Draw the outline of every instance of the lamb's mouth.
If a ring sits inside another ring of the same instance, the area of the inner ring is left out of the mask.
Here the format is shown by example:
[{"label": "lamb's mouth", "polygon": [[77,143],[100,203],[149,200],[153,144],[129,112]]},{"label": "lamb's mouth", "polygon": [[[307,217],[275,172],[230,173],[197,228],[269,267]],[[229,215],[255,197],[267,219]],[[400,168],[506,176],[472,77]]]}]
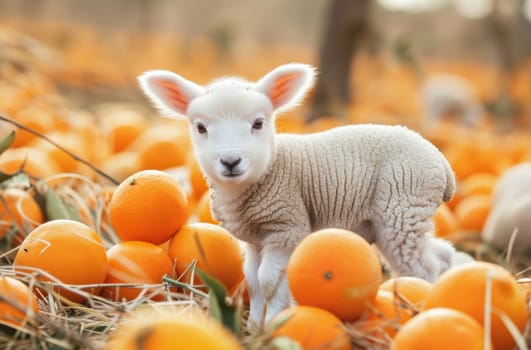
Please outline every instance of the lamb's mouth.
[{"label": "lamb's mouth", "polygon": [[225,171],[221,174],[225,177],[230,178],[236,178],[244,174],[244,172],[242,171]]}]

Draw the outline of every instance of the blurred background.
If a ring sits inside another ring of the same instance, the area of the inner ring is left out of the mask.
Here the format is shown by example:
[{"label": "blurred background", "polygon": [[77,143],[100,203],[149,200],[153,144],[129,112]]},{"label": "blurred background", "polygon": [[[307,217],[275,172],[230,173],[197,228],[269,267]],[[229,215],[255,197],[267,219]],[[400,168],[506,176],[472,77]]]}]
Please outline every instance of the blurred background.
[{"label": "blurred background", "polygon": [[[135,162],[121,154],[145,128],[146,123],[128,127],[137,130],[121,140],[115,133],[116,125],[135,124],[139,119],[160,122],[157,114],[137,87],[136,76],[149,69],[169,69],[203,85],[221,75],[239,75],[253,81],[279,65],[288,62],[307,62],[319,68],[319,80],[304,105],[278,118],[278,130],[288,132],[312,132],[347,123],[371,123],[404,124],[421,132],[440,148],[451,161],[459,178],[480,169],[499,174],[510,165],[530,158],[529,134],[531,123],[531,0],[293,0],[289,1],[183,0],[92,0],[0,0],[0,113],[42,131],[50,131],[46,120],[57,118],[69,124],[97,124],[91,140],[105,138],[93,162],[121,178],[138,167],[121,167]],[[113,151],[123,157],[121,161],[105,156]],[[19,135],[17,145],[25,146],[30,144]],[[482,164],[475,166],[468,165],[471,158]],[[497,159],[491,152],[503,153]]]},{"label": "blurred background", "polygon": [[[324,116],[351,117],[353,113],[369,114],[376,121],[389,117],[409,122],[441,111],[426,111],[427,102],[419,95],[427,85],[428,94],[455,93],[456,85],[485,108],[482,113],[497,118],[506,124],[515,121],[528,125],[531,78],[530,60],[531,48],[531,0],[367,0],[293,1],[179,0],[117,0],[113,1],[49,0],[0,0],[0,18],[4,41],[17,40],[7,32],[14,30],[36,39],[41,46],[28,54],[41,63],[68,96],[81,103],[112,99],[140,100],[134,78],[144,70],[158,68],[170,69],[203,84],[219,75],[236,74],[254,80],[278,64],[293,61],[303,61],[319,66],[321,75],[312,103],[304,108],[304,118],[311,121]],[[448,111],[465,119],[475,118],[462,103],[449,95]],[[462,79],[431,81],[432,73],[445,73]],[[84,88],[81,92],[71,87]],[[4,47],[2,56],[8,55]]]}]

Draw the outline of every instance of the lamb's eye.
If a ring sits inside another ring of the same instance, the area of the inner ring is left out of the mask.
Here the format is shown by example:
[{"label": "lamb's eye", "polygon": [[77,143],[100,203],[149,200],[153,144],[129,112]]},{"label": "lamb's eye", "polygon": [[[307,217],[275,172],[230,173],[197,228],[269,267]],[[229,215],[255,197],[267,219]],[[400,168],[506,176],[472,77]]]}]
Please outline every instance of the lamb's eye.
[{"label": "lamb's eye", "polygon": [[197,132],[200,134],[206,134],[207,132],[207,130],[205,126],[201,123],[197,123],[196,126]]},{"label": "lamb's eye", "polygon": [[263,128],[264,124],[264,120],[263,118],[259,118],[255,120],[252,127],[253,130],[259,130]]}]

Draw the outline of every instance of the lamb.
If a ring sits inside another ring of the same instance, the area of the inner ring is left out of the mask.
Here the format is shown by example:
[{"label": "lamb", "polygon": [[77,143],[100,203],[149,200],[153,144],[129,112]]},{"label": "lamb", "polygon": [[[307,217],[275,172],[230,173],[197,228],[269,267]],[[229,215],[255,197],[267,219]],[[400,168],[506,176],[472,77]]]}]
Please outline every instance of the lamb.
[{"label": "lamb", "polygon": [[489,243],[501,250],[508,249],[513,234],[517,229],[517,234],[511,247],[512,251],[518,254],[523,254],[531,252],[531,216],[528,214],[531,213],[531,163],[525,162],[514,166],[505,171],[496,184],[493,195],[493,205],[482,231],[482,237],[484,241]]},{"label": "lamb", "polygon": [[450,200],[455,190],[455,179],[452,169],[438,149],[415,132],[400,126],[368,125],[346,126],[311,135],[275,134],[275,116],[297,105],[314,83],[315,70],[309,65],[292,63],[277,67],[255,83],[232,77],[219,79],[204,87],[168,71],[149,71],[139,77],[140,86],[156,107],[169,116],[184,115],[191,125],[191,136],[196,156],[210,186],[214,217],[236,237],[246,242],[244,271],[250,294],[250,309],[249,324],[257,326],[273,317],[292,302],[284,272],[292,251],[305,236],[321,228],[334,227],[355,231],[376,245],[392,268],[399,274],[416,276],[432,281],[453,264],[454,249],[448,242],[432,237],[432,216],[441,202]]},{"label": "lamb", "polygon": [[423,106],[425,119],[427,126],[439,121],[448,115],[455,114],[459,117],[459,122],[468,127],[476,126],[484,116],[486,112],[473,86],[466,80],[456,75],[439,73],[428,76],[420,88],[420,95]]}]

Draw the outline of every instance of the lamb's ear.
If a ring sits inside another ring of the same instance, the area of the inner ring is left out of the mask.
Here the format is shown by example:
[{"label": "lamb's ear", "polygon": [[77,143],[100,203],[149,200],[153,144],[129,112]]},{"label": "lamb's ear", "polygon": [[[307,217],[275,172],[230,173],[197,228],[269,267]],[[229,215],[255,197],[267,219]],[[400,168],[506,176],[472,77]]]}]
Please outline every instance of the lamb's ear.
[{"label": "lamb's ear", "polygon": [[172,72],[163,70],[156,70],[146,72],[138,77],[139,84],[144,93],[148,96],[153,103],[155,107],[159,109],[164,115],[173,115],[178,114],[185,115],[189,104],[195,98],[204,92],[204,88]]},{"label": "lamb's ear", "polygon": [[255,89],[260,92],[264,93],[270,100],[275,111],[284,111],[300,103],[308,91],[313,85],[316,73],[315,69],[310,65],[295,63],[280,66],[267,74],[256,83]]}]

